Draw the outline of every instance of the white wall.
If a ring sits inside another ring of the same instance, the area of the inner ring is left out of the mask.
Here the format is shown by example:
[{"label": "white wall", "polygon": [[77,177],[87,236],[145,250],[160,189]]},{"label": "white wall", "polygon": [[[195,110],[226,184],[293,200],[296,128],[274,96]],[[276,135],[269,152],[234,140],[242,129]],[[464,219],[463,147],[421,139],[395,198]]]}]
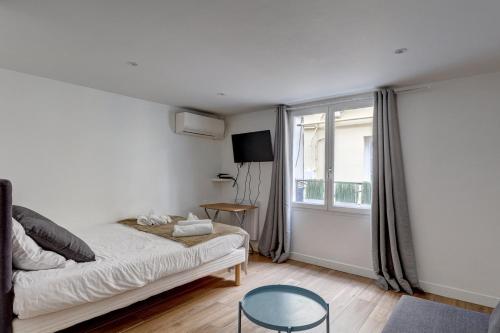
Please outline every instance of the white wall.
[{"label": "white wall", "polygon": [[[345,213],[316,211],[308,209],[294,208],[292,212],[292,249],[294,258],[367,276],[372,276],[371,269],[371,254],[370,250],[371,240],[369,216],[365,215],[350,215]],[[222,152],[223,170],[235,174],[235,167],[233,160],[231,139],[230,134],[270,129],[274,138],[275,116],[274,110],[267,110],[263,111],[241,114],[227,117],[228,132],[223,144]],[[262,163],[262,182],[260,200],[260,227],[261,231],[264,224],[272,170],[272,163]],[[222,200],[231,202],[234,198],[234,190],[229,183],[222,183]],[[256,193],[257,184],[256,180],[257,170],[252,167],[252,193]],[[240,189],[244,183],[244,172],[240,176]]]},{"label": "white wall", "polygon": [[[254,112],[234,115],[226,118],[226,123],[227,127],[225,140],[222,143],[221,151],[222,171],[236,176],[236,164],[234,163],[233,156],[231,136],[233,134],[263,130],[270,130],[274,141],[275,115],[274,110],[266,110],[264,111]],[[272,162],[261,162],[261,182],[260,193],[258,201],[259,211],[259,225],[261,231],[263,228],[269,195],[270,184],[272,171]],[[222,194],[221,201],[233,202],[236,193],[230,182],[217,185],[221,187]],[[252,200],[255,200],[258,187],[258,167],[257,163],[253,163],[251,167],[252,183],[251,181]],[[239,198],[242,198],[247,168],[247,164],[241,169],[238,183],[240,190]],[[248,191],[246,197],[248,201]]]},{"label": "white wall", "polygon": [[371,255],[371,244],[370,221],[369,215],[362,215],[303,208],[293,208],[292,213],[292,258],[303,261],[351,273],[369,277],[373,277]]},{"label": "white wall", "polygon": [[500,297],[500,215],[498,208],[500,201],[500,73],[453,80],[433,84],[430,89],[400,95],[399,102],[402,141],[408,191],[410,212],[420,279],[424,289],[489,305],[495,305]]},{"label": "white wall", "polygon": [[[426,291],[492,306],[500,299],[500,240],[500,214],[497,210],[500,194],[500,73],[434,83],[428,90],[399,94],[399,108],[403,150],[412,225],[420,280]],[[292,258],[361,275],[372,276],[370,216],[354,215],[295,208],[292,215]],[[228,117],[230,132],[240,132],[274,128],[274,113],[271,110]],[[229,172],[233,167],[230,141],[226,140],[223,151],[224,166]],[[267,190],[270,179],[270,168],[264,181]],[[225,198],[231,198],[228,191]],[[267,205],[263,202],[263,210]]]},{"label": "white wall", "polygon": [[61,224],[73,229],[93,224],[113,222],[120,218],[147,213],[152,208],[158,213],[184,214],[189,210],[196,210],[198,204],[216,197],[219,192],[209,180],[220,168],[220,142],[174,134],[172,124],[174,111],[172,107],[42,78],[0,69],[0,177],[13,181],[14,203],[28,206],[44,214]]},{"label": "white wall", "polygon": [[[234,199],[234,193],[229,183],[214,184],[209,181],[219,170],[234,173],[235,165],[232,160],[231,133],[270,129],[274,133],[275,117],[273,110],[237,115],[228,118],[228,132],[225,141],[215,141],[173,134],[172,126],[173,108],[167,106],[5,70],[0,71],[0,176],[14,181],[14,203],[26,205],[71,228],[110,222],[122,217],[144,213],[152,208],[159,212],[184,214],[202,202]],[[492,306],[500,297],[500,265],[497,257],[500,252],[500,215],[496,209],[500,196],[500,73],[434,83],[431,89],[399,95],[399,105],[403,150],[413,231],[420,279],[425,290]],[[294,258],[367,276],[371,275],[371,241],[369,216],[294,209],[292,217],[292,248]],[[269,193],[272,163],[263,163],[260,220],[262,229]]]}]

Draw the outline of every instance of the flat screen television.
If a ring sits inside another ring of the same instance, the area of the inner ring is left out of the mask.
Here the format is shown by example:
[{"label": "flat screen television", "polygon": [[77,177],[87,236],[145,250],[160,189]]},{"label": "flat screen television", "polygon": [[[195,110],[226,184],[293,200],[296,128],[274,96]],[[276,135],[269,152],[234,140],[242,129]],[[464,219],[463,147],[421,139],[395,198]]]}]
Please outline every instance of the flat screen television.
[{"label": "flat screen television", "polygon": [[271,139],[271,134],[269,130],[253,132],[232,135],[233,154],[235,163],[261,162],[274,161]]}]

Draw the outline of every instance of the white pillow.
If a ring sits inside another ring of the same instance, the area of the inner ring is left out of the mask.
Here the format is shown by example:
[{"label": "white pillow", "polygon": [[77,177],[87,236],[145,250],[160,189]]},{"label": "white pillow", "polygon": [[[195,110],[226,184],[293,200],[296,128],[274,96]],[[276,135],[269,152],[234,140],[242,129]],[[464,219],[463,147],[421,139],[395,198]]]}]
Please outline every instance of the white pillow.
[{"label": "white pillow", "polygon": [[26,234],[24,229],[20,223],[14,219],[12,219],[12,246],[13,266],[18,269],[27,270],[43,270],[63,267],[66,261],[64,257],[54,252],[42,249],[33,239]]}]

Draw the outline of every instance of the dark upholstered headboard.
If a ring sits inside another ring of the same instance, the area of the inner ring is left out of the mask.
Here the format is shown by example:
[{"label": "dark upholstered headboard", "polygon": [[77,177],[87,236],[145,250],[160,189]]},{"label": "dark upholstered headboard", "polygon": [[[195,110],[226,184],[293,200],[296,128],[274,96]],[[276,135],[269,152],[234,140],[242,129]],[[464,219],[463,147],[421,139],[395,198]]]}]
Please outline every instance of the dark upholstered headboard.
[{"label": "dark upholstered headboard", "polygon": [[13,294],[12,279],[12,186],[10,182],[11,181],[0,179],[0,332],[11,333],[12,331]]}]

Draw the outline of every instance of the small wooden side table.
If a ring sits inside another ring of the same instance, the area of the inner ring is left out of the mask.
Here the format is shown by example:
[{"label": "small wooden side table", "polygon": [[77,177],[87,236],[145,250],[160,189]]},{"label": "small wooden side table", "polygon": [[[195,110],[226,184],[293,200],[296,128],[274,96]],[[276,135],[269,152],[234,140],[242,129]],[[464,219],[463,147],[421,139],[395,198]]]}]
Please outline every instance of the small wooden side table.
[{"label": "small wooden side table", "polygon": [[[231,203],[214,203],[212,204],[204,204],[199,206],[204,209],[206,214],[209,219],[216,221],[218,216],[221,211],[228,212],[235,216],[237,220],[240,227],[244,230],[244,222],[246,214],[249,211],[259,207],[252,205],[246,205]],[[250,247],[250,253],[254,253],[255,251],[252,246],[251,241],[249,245]],[[209,210],[214,210],[215,212],[213,217],[210,216]]]},{"label": "small wooden side table", "polygon": [[[235,216],[239,224],[242,228],[247,211],[249,211],[258,208],[253,205],[244,205],[232,203],[213,203],[211,204],[203,204],[199,206],[204,209],[206,214],[209,219],[216,220],[220,212],[220,211],[229,212]],[[210,216],[209,210],[214,210],[215,212],[213,217]]]}]

